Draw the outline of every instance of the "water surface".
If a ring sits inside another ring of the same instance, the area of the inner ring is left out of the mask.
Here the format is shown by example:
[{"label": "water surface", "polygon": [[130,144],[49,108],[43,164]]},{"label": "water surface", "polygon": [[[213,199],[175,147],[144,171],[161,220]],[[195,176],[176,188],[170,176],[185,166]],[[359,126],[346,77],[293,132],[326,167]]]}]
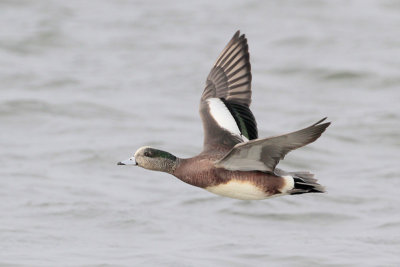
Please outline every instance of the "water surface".
[{"label": "water surface", "polygon": [[[400,5],[395,1],[199,1],[195,3],[184,1],[2,1],[0,8],[0,266],[327,266],[398,266],[400,262],[399,154],[400,142],[400,34]],[[218,54],[238,28],[249,38],[253,77],[253,110],[258,122],[260,136],[264,137],[300,129],[327,116],[333,123],[321,139],[309,146],[289,154],[279,167],[289,170],[312,170],[329,193],[281,197],[263,201],[243,201],[219,197],[183,183],[169,175],[140,169],[116,166],[116,162],[129,157],[141,145],[152,145],[181,157],[189,157],[201,152],[203,135],[197,106],[208,73]]]}]

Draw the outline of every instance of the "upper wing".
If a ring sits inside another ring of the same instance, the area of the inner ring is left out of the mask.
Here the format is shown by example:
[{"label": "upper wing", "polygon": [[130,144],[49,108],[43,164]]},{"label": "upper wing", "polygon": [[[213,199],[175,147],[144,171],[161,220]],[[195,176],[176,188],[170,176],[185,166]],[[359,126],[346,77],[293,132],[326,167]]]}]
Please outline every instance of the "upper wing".
[{"label": "upper wing", "polygon": [[233,37],[223,50],[219,56],[207,78],[206,85],[201,98],[200,109],[200,113],[203,123],[204,133],[204,149],[207,150],[222,146],[226,149],[230,149],[237,143],[257,138],[257,127],[255,119],[249,108],[251,101],[251,67],[249,59],[247,40],[238,30]]},{"label": "upper wing", "polygon": [[240,31],[237,31],[221,53],[214,65],[207,78],[206,86],[203,92],[201,100],[203,101],[209,98],[223,98],[228,101],[232,101],[243,105],[249,108],[251,101],[251,80],[252,80],[247,41],[244,34],[240,36]]},{"label": "upper wing", "polygon": [[259,171],[273,172],[279,161],[290,151],[306,145],[318,139],[325,130],[330,124],[330,122],[320,124],[327,118],[325,118],[308,127],[298,131],[287,134],[269,138],[256,140],[241,144],[236,145],[225,157],[215,163],[215,167],[221,167],[229,170],[248,171],[256,170]]}]

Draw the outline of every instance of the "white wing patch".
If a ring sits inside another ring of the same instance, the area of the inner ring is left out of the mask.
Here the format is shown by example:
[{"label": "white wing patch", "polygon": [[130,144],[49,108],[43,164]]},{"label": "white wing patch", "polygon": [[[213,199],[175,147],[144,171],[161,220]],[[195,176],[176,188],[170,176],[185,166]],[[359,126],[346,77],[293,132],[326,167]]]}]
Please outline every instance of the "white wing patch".
[{"label": "white wing patch", "polygon": [[240,136],[245,142],[249,140],[246,137],[241,134],[240,130],[237,125],[235,120],[230,112],[224,103],[218,98],[210,98],[206,100],[209,106],[210,113],[212,117],[213,117],[220,127],[221,127],[227,130],[233,134],[236,135]]}]

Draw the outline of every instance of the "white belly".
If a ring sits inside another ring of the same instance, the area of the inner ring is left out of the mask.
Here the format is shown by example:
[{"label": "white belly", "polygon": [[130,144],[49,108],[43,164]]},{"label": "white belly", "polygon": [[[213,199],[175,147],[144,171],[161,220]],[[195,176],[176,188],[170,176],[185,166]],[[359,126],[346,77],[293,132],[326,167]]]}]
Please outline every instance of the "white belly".
[{"label": "white belly", "polygon": [[205,188],[206,190],[215,194],[227,197],[245,200],[258,200],[267,198],[269,195],[265,193],[262,189],[248,182],[242,181],[237,181],[233,180],[225,184],[222,184]]}]

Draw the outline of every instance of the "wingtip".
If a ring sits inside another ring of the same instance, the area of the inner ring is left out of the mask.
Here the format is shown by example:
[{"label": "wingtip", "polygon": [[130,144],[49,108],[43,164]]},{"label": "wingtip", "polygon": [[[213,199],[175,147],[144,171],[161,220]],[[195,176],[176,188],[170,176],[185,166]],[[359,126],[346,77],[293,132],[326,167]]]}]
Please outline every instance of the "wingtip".
[{"label": "wingtip", "polygon": [[320,123],[324,122],[327,118],[328,117],[324,117],[324,118],[320,120],[311,126],[318,126],[323,125],[327,126],[325,128],[329,126],[331,124],[330,120],[329,122],[326,122],[322,124]]},{"label": "wingtip", "polygon": [[323,118],[314,124],[313,125],[313,126],[318,125],[327,119],[327,117],[325,117]]},{"label": "wingtip", "polygon": [[233,36],[232,39],[236,40],[241,39],[246,39],[246,37],[244,33],[240,33],[242,32],[239,30],[237,30]]},{"label": "wingtip", "polygon": [[233,36],[232,39],[238,39],[240,36],[240,30],[237,30]]}]

